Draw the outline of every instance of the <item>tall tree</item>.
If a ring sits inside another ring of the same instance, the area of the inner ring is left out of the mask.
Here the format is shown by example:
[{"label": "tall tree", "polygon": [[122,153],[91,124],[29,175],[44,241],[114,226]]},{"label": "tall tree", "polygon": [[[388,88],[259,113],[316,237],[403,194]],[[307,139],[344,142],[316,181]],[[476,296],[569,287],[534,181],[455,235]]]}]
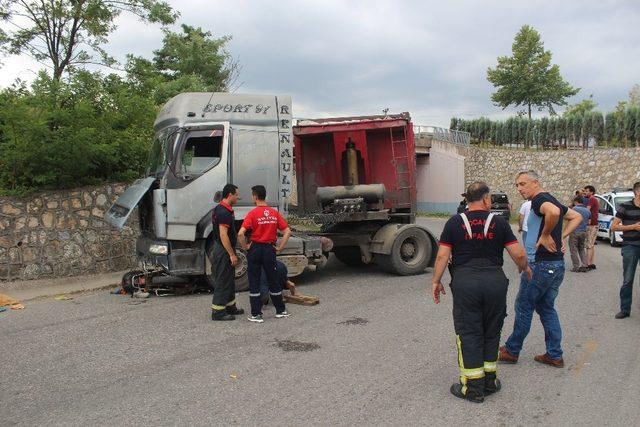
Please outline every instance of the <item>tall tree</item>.
[{"label": "tall tree", "polygon": [[[138,17],[144,22],[166,25],[174,22],[178,15],[165,1],[155,0],[4,0],[0,2],[0,18],[4,28],[0,33],[0,47],[5,54],[26,54],[50,68],[54,83],[59,83],[65,71],[77,66],[90,63],[109,66],[116,62],[104,49],[108,36],[116,29],[115,20],[122,12],[128,12]],[[11,29],[7,30],[9,24]]]},{"label": "tall tree", "polygon": [[629,105],[632,106],[640,107],[640,84],[635,84],[629,92]]},{"label": "tall tree", "polygon": [[539,33],[529,25],[524,25],[516,35],[512,48],[512,56],[499,56],[496,68],[489,68],[487,72],[487,78],[498,90],[490,97],[494,103],[504,109],[511,105],[526,107],[530,120],[532,107],[537,107],[539,111],[548,109],[551,114],[555,114],[554,105],[567,105],[566,99],[578,93],[580,89],[574,88],[561,77],[558,65],[551,65],[552,55],[550,51],[545,51]]},{"label": "tall tree", "polygon": [[594,112],[593,115],[592,122],[591,135],[593,136],[595,145],[601,145],[604,139],[605,139],[604,134],[604,115],[600,112]]},{"label": "tall tree", "polygon": [[616,135],[616,116],[614,112],[610,112],[605,115],[604,134],[604,139],[609,142],[613,142]]},{"label": "tall tree", "polygon": [[578,115],[583,116],[590,112],[594,111],[597,105],[593,100],[593,95],[590,95],[589,98],[568,107],[563,114],[565,117],[574,115]]}]

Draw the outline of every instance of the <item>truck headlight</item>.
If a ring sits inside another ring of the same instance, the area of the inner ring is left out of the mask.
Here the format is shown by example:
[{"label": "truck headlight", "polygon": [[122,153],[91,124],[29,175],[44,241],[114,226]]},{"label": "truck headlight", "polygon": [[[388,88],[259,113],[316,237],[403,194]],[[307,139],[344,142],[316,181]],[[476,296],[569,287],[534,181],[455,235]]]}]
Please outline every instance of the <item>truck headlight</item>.
[{"label": "truck headlight", "polygon": [[164,244],[151,244],[149,248],[149,252],[153,254],[162,255],[167,255],[168,253],[168,246]]}]

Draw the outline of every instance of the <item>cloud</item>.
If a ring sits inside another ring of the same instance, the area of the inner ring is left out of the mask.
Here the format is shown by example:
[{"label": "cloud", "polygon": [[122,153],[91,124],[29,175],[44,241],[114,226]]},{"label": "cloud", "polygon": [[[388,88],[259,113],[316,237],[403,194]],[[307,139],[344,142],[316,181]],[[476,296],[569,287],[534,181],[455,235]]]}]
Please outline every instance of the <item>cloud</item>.
[{"label": "cloud", "polygon": [[[493,88],[486,80],[486,68],[495,66],[497,56],[510,54],[513,37],[522,25],[530,24],[540,32],[546,48],[552,51],[554,63],[559,64],[564,79],[583,90],[570,102],[577,102],[592,93],[601,110],[611,110],[618,101],[626,98],[628,90],[639,81],[637,71],[640,67],[640,25],[640,3],[631,1],[531,2],[483,1],[430,2],[412,1],[305,1],[191,0],[187,2],[171,1],[181,13],[180,22],[205,28],[217,36],[232,35],[228,50],[242,65],[240,92],[291,94],[294,104],[294,114],[301,117],[376,114],[388,106],[393,112],[410,111],[416,123],[447,126],[451,116],[470,118],[482,116],[503,117],[514,113],[515,109],[502,110],[492,105],[490,98]],[[117,30],[110,39],[109,51],[122,60],[127,52],[149,57],[161,44],[162,33],[157,27],[142,25],[132,17],[122,16]],[[6,85],[21,67],[12,62],[10,68],[3,69],[1,84]]]}]

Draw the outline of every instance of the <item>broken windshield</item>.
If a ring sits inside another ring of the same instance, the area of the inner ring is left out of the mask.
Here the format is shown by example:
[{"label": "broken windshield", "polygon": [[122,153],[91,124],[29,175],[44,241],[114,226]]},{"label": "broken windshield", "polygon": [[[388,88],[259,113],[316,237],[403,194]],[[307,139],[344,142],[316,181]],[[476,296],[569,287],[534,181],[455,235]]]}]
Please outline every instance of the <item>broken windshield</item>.
[{"label": "broken windshield", "polygon": [[157,133],[154,139],[148,159],[146,171],[146,176],[154,176],[158,177],[163,175],[169,162],[172,160],[171,150],[173,149],[173,143],[177,134],[178,127],[173,126],[162,130]]}]

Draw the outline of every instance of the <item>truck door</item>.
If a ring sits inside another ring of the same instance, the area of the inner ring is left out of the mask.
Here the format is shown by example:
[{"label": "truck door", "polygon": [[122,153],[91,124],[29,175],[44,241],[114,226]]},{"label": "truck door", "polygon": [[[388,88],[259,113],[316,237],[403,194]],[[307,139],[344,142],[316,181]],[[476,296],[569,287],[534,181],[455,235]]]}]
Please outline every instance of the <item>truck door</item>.
[{"label": "truck door", "polygon": [[166,196],[167,206],[167,239],[176,240],[195,241],[197,223],[214,207],[214,196],[216,192],[221,190],[227,181],[229,166],[229,127],[228,123],[216,123],[187,128],[175,149],[175,161],[173,167],[175,177],[177,181],[167,186]]}]

